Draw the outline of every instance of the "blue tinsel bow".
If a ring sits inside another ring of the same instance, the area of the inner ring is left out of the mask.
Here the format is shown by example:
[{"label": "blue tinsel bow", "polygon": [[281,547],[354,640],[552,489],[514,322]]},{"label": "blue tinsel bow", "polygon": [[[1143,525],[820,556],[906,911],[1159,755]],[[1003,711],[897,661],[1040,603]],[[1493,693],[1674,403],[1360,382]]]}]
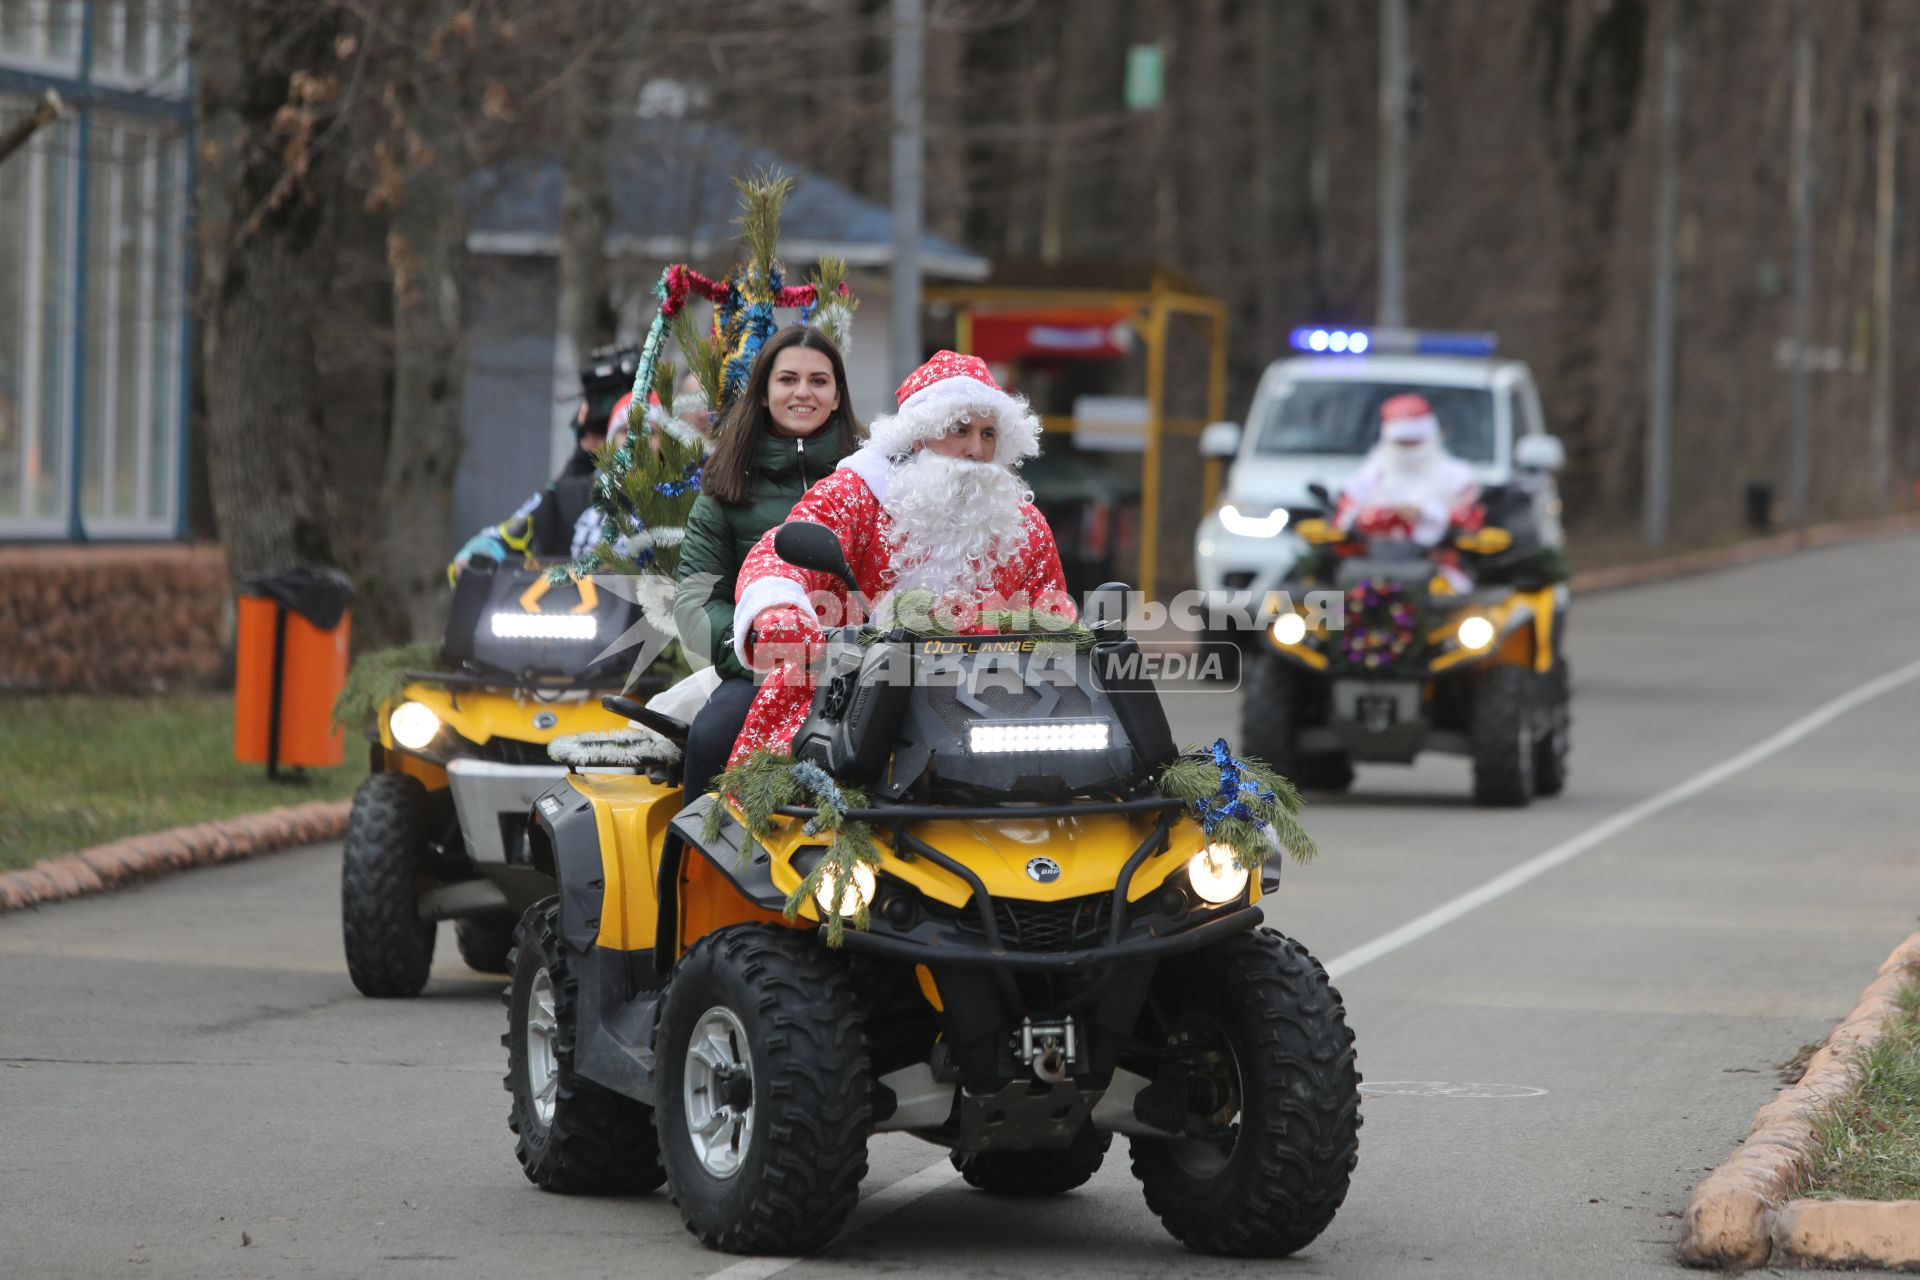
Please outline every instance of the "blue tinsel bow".
[{"label": "blue tinsel bow", "polygon": [[1210,837],[1221,824],[1230,819],[1240,819],[1258,824],[1266,820],[1254,813],[1247,796],[1255,802],[1276,800],[1274,791],[1244,776],[1242,764],[1231,754],[1225,739],[1216,739],[1209,750],[1212,761],[1221,771],[1220,789],[1215,799],[1196,801],[1197,813],[1205,834]]},{"label": "blue tinsel bow", "polygon": [[846,806],[837,784],[819,765],[810,761],[801,761],[791,766],[791,777],[814,796],[816,809],[823,811],[807,822],[803,829],[809,835],[818,834],[822,827],[822,818],[827,810],[837,815],[844,814]]},{"label": "blue tinsel bow", "polygon": [[698,490],[700,473],[704,465],[704,459],[697,459],[688,465],[681,479],[662,481],[654,485],[655,492],[664,497],[676,498]]}]

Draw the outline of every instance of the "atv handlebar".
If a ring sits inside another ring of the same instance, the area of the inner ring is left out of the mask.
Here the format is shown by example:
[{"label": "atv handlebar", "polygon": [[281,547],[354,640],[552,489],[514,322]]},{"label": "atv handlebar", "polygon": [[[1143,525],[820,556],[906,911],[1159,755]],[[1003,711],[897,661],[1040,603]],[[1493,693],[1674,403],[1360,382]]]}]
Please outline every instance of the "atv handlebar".
[{"label": "atv handlebar", "polygon": [[689,727],[687,723],[653,710],[629,698],[618,695],[606,695],[600,700],[606,710],[640,724],[683,748],[688,744]]}]

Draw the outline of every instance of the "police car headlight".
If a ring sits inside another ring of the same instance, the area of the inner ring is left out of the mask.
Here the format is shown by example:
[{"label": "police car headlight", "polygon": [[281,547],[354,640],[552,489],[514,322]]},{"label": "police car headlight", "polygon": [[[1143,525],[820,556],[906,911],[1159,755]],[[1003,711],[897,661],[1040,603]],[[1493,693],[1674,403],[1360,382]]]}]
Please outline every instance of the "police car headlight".
[{"label": "police car headlight", "polygon": [[1474,615],[1462,620],[1457,629],[1457,637],[1463,647],[1472,650],[1483,649],[1490,645],[1495,635],[1495,629],[1491,621],[1479,615]]},{"label": "police car headlight", "polygon": [[875,874],[868,865],[856,863],[850,881],[842,894],[840,880],[831,869],[824,871],[814,897],[823,917],[836,912],[850,918],[858,915],[873,899],[877,885]]},{"label": "police car headlight", "polygon": [[1231,502],[1220,507],[1219,516],[1222,526],[1229,532],[1240,536],[1257,537],[1269,537],[1276,536],[1285,529],[1289,521],[1289,511],[1284,507],[1273,507],[1264,515],[1254,515],[1244,511]]},{"label": "police car headlight", "polygon": [[394,709],[389,718],[389,728],[394,741],[404,748],[417,751],[425,748],[439,732],[442,722],[436,713],[421,703],[409,701]]},{"label": "police car headlight", "polygon": [[1203,901],[1216,906],[1234,901],[1245,891],[1249,878],[1248,870],[1239,864],[1232,849],[1223,843],[1212,843],[1191,858],[1188,865],[1188,876],[1194,890]]},{"label": "police car headlight", "polygon": [[1297,645],[1303,641],[1307,633],[1307,624],[1304,616],[1297,613],[1284,613],[1275,620],[1271,628],[1271,633],[1275,641],[1282,645]]}]

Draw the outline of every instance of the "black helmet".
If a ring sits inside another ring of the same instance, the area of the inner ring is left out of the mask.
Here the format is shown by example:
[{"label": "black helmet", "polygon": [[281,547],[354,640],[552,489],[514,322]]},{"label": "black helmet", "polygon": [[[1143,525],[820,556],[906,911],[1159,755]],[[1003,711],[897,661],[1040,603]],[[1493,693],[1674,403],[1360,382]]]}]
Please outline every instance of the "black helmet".
[{"label": "black helmet", "polygon": [[639,363],[639,347],[610,345],[594,349],[580,371],[582,395],[586,410],[584,418],[575,416],[576,437],[590,430],[604,430],[608,418],[618,401],[632,389]]}]

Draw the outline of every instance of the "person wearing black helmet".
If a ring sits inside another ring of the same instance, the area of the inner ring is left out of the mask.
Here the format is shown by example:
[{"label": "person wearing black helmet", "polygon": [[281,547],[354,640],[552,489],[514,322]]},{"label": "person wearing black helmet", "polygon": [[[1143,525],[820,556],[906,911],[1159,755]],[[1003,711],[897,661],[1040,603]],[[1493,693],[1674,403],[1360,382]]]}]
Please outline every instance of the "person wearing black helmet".
[{"label": "person wearing black helmet", "polygon": [[638,347],[597,348],[580,372],[582,396],[573,422],[577,445],[553,480],[526,500],[506,520],[479,531],[462,546],[449,567],[450,582],[468,564],[479,558],[501,563],[511,552],[538,560],[560,559],[573,554],[576,524],[594,510],[591,497],[595,468],[594,453],[606,443],[611,410],[631,390],[638,363]]}]

